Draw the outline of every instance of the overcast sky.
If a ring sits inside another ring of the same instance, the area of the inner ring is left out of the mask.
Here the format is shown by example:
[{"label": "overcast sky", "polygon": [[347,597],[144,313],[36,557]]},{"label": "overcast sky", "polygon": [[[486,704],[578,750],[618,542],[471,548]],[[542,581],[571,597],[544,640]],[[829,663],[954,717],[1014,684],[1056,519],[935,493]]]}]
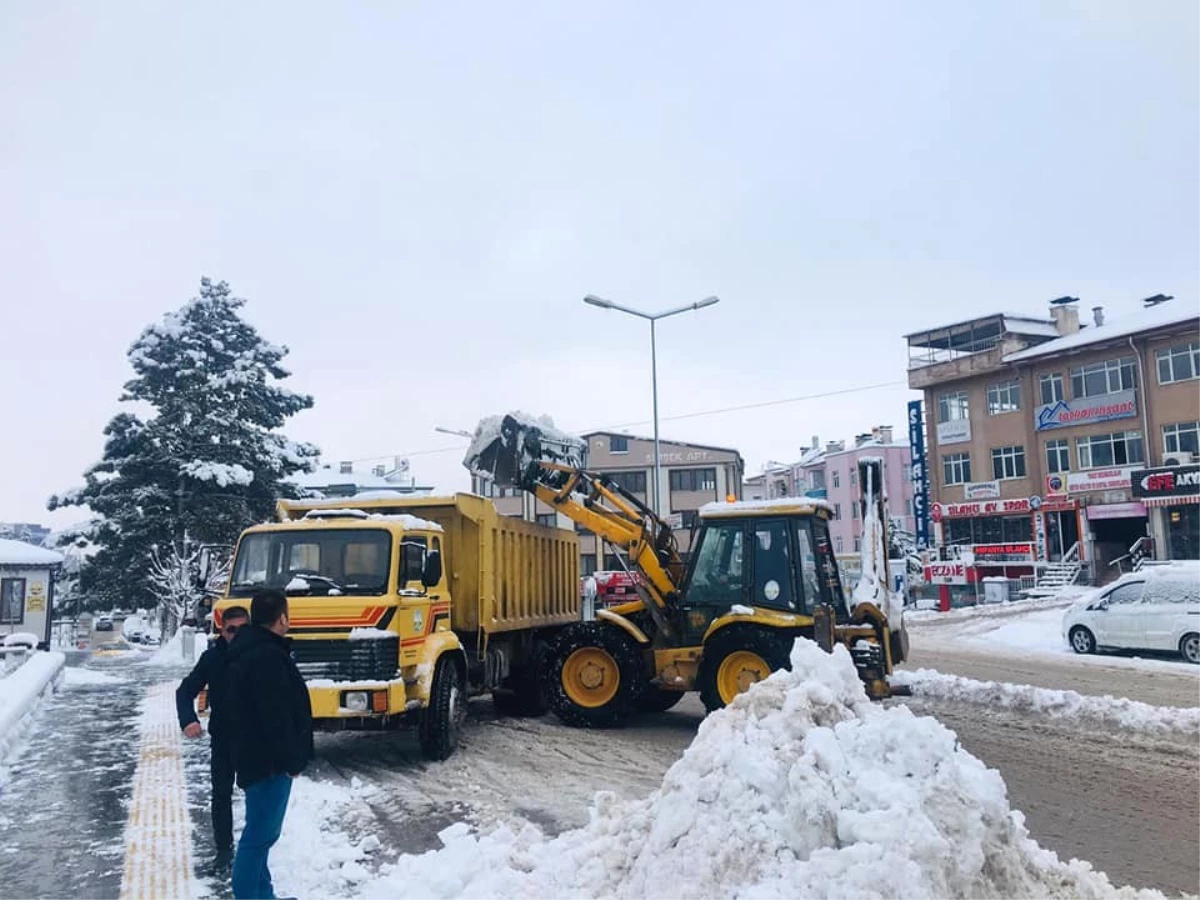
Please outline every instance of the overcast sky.
[{"label": "overcast sky", "polygon": [[[811,437],[847,438],[874,425],[905,423],[905,332],[994,310],[1044,312],[1047,300],[1069,293],[1116,316],[1160,290],[1192,305],[1198,298],[1198,16],[1194,0],[967,3],[221,3],[7,1],[0,6],[0,265],[2,269],[0,521],[73,522],[80,513],[47,514],[46,495],[75,485],[103,448],[102,430],[130,373],[124,352],[147,323],[195,295],[201,275],[227,280],[266,339],[290,346],[291,387],[314,395],[315,408],[291,420],[290,435],[318,443],[328,461],[408,453],[417,478],[448,490],[467,486],[459,442],[433,427],[472,428],[481,416],[519,407],[576,430],[633,423],[632,432],[650,432],[650,364],[646,323],[582,305],[586,293],[653,310],[719,294],[721,304],[659,324],[662,436],[739,448],[753,474],[767,459],[792,460]],[[665,421],[684,414],[890,382],[890,387],[760,409]]]}]

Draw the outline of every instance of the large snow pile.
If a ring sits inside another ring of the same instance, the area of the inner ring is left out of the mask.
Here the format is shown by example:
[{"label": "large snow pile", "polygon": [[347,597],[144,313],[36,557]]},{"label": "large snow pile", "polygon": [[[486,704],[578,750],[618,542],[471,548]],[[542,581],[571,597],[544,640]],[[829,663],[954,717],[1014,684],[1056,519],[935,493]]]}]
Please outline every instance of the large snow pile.
[{"label": "large snow pile", "polygon": [[918,717],[905,707],[885,708],[869,704],[845,648],[828,655],[811,642],[798,641],[792,653],[792,672],[779,671],[703,722],[693,743],[664,778],[661,788],[643,801],[622,804],[611,793],[598,794],[589,825],[548,840],[532,825],[516,833],[505,827],[479,837],[460,824],[442,832],[443,849],[400,859],[362,892],[367,896],[478,897],[811,897],[1162,896],[1117,888],[1085,862],[1064,863],[1030,839],[1021,814],[1010,809],[1002,778],[961,748],[954,734],[932,718]]},{"label": "large snow pile", "polygon": [[193,633],[193,651],[190,661],[183,653],[183,629],[181,628],[166,642],[158,647],[146,660],[146,664],[153,666],[169,667],[178,666],[191,666],[195,662],[208,646],[208,637],[205,633],[198,631]]}]

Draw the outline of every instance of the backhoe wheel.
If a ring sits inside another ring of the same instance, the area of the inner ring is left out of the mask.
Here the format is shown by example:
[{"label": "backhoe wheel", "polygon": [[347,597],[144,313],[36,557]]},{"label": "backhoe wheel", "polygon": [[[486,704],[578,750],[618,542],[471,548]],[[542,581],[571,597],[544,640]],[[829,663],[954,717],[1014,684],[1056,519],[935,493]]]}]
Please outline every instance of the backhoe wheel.
[{"label": "backhoe wheel", "polygon": [[431,760],[443,760],[449,757],[457,747],[466,713],[466,701],[460,669],[451,657],[444,655],[437,663],[430,692],[429,705],[422,711],[418,731],[419,741],[424,758]]},{"label": "backhoe wheel", "polygon": [[635,709],[637,701],[646,686],[642,670],[642,660],[636,644],[615,626],[593,621],[573,623],[561,631],[546,655],[542,670],[542,679],[549,707],[565,724],[578,727],[604,728],[621,724]]},{"label": "backhoe wheel", "polygon": [[664,712],[672,708],[682,700],[685,692],[668,690],[653,686],[648,686],[637,701],[637,711],[643,713],[657,713]]},{"label": "backhoe wheel", "polygon": [[708,640],[703,649],[703,657],[698,675],[701,698],[708,712],[723,708],[738,695],[779,669],[790,669],[789,653],[794,639],[762,628],[728,627],[719,631]]},{"label": "backhoe wheel", "polygon": [[495,710],[502,715],[514,717],[537,717],[545,714],[548,710],[544,689],[539,674],[547,652],[547,645],[539,640],[534,646],[529,661],[510,675],[500,688],[493,691],[492,696]]}]

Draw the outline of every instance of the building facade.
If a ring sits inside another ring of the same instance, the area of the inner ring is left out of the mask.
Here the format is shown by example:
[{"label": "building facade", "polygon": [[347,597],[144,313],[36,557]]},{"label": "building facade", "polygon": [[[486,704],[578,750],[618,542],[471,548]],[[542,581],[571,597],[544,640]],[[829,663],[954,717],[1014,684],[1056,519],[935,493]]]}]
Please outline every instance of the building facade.
[{"label": "building facade", "polygon": [[[741,500],[744,461],[736,449],[660,440],[662,482],[659,492],[659,511],[663,518],[673,518],[681,552],[686,556],[690,548],[691,531],[699,508],[706,503],[731,496]],[[654,439],[609,432],[594,432],[580,436],[587,442],[587,468],[607,475],[640,501],[650,506],[654,477]],[[501,514],[522,517],[553,527],[575,528],[580,534],[582,574],[621,568],[611,548],[607,548],[594,534],[580,529],[571,521],[524,491],[498,488],[473,475],[472,491],[492,498]]]},{"label": "building facade", "polygon": [[59,553],[21,541],[0,537],[0,639],[15,633],[29,633],[35,635],[41,649],[49,649],[54,608],[54,573],[62,565],[64,558]]},{"label": "building facade", "polygon": [[1117,573],[1131,553],[1148,547],[1156,558],[1196,557],[1200,490],[1190,491],[1200,447],[1200,313],[1197,308],[1159,296],[1109,323],[1100,307],[1083,323],[1074,297],[1054,301],[1047,317],[1002,313],[909,334],[909,386],[923,392],[933,544],[972,548],[974,560],[1006,564],[1009,577],[1033,574],[1037,566],[1067,558],[1080,558],[1099,582]]}]

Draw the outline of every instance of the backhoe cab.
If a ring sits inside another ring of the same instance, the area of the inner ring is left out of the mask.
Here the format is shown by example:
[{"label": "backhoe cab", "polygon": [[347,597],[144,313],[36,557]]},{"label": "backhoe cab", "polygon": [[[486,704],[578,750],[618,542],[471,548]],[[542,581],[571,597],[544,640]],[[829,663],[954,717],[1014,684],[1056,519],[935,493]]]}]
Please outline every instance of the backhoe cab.
[{"label": "backhoe cab", "polygon": [[[850,651],[869,696],[879,699],[892,694],[886,678],[907,650],[902,625],[889,622],[885,550],[869,561],[874,580],[848,603],[829,536],[830,507],[822,500],[804,498],[707,504],[699,512],[701,525],[686,568],[669,525],[643,503],[602,474],[587,470],[585,442],[556,430],[546,421],[515,414],[481,421],[463,464],[502,487],[517,487],[535,495],[622,552],[631,570],[638,572],[636,601],[595,611],[593,619],[572,623],[550,638],[539,673],[549,706],[567,723],[595,727],[614,725],[636,711],[665,711],[688,691],[698,690],[708,711],[718,709],[773,671],[790,666],[790,648],[797,637],[815,640],[827,650],[842,642]],[[871,535],[887,547],[883,497],[865,486],[864,517],[877,523]],[[881,462],[865,461],[862,485],[880,485]],[[875,574],[881,557],[885,573],[881,584]]]}]

